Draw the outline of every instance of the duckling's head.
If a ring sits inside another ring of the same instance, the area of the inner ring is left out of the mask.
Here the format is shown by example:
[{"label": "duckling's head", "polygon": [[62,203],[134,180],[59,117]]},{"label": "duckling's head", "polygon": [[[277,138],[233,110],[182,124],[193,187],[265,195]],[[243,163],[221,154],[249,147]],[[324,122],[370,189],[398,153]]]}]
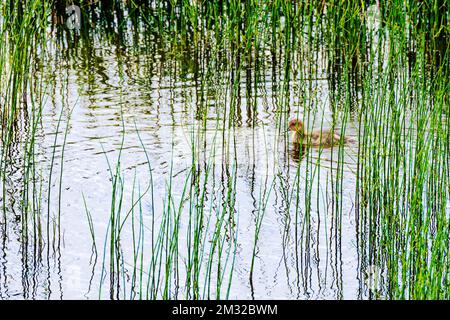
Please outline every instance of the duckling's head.
[{"label": "duckling's head", "polygon": [[297,119],[292,119],[294,120],[290,120],[289,125],[289,130],[292,131],[299,133],[303,133],[303,122],[301,120]]}]

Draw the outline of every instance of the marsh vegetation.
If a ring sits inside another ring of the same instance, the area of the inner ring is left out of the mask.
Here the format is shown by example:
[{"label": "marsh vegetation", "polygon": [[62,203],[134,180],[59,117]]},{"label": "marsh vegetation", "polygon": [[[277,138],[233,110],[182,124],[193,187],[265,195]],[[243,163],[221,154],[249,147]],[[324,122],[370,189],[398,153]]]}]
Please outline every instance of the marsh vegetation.
[{"label": "marsh vegetation", "polygon": [[[51,1],[4,1],[0,5],[0,209],[0,299],[60,299],[64,298],[117,299],[450,299],[450,203],[449,12],[446,0],[338,1],[225,0],[215,1],[175,0],[145,0]],[[308,130],[329,130],[349,138],[349,143],[336,144],[329,148],[292,146],[288,121],[299,118]],[[72,4],[81,10],[65,10]]]}]

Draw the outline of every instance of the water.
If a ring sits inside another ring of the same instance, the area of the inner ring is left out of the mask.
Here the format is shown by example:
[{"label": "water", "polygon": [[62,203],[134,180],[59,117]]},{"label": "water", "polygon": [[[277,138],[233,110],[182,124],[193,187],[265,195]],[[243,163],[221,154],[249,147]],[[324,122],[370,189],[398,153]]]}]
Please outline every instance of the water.
[{"label": "water", "polygon": [[[129,36],[122,47],[94,32],[92,38],[73,38],[63,47],[51,42],[37,77],[42,77],[45,87],[42,121],[38,127],[35,149],[40,179],[37,186],[42,193],[41,214],[28,220],[43,238],[22,240],[19,213],[7,219],[8,237],[3,237],[0,258],[0,298],[78,299],[115,298],[148,298],[148,272],[155,252],[152,248],[168,206],[173,220],[179,215],[178,231],[168,297],[186,299],[185,280],[191,248],[189,216],[197,204],[185,192],[194,192],[191,182],[194,167],[199,177],[200,195],[204,191],[203,260],[200,272],[200,297],[215,297],[217,293],[217,268],[224,268],[221,296],[225,298],[229,282],[229,299],[337,299],[367,298],[369,293],[364,276],[370,266],[361,266],[356,215],[356,193],[359,121],[353,117],[343,121],[338,111],[335,125],[338,131],[345,125],[345,135],[355,140],[341,148],[305,150],[303,157],[299,157],[291,142],[285,126],[287,120],[306,115],[309,128],[330,128],[333,124],[327,54],[324,46],[318,46],[311,55],[316,60],[300,63],[301,56],[291,61],[298,74],[287,75],[283,65],[285,52],[275,57],[268,48],[260,51],[259,64],[249,62],[242,70],[208,57],[214,47],[191,46],[187,52],[168,45],[165,39],[142,36],[135,44]],[[120,230],[120,258],[115,266],[114,291],[110,287],[110,261],[111,207],[114,176],[120,153],[119,188],[123,185],[120,219],[125,222]],[[23,153],[17,148],[16,175],[10,174],[8,189],[16,203],[8,203],[9,212],[19,211]],[[207,255],[213,251],[211,279],[208,275]],[[219,249],[212,246],[216,226],[219,231]],[[163,280],[155,296],[159,298],[165,294]],[[217,224],[223,210],[228,210],[222,224]],[[164,229],[163,235],[174,232],[173,226]],[[169,252],[170,242],[161,247],[163,252]],[[314,71],[309,79],[302,78],[314,67]],[[93,219],[91,231],[87,211]],[[66,127],[68,139],[63,143]],[[56,128],[62,111],[61,125]],[[254,255],[254,271],[250,272]],[[95,238],[96,253],[92,250]],[[142,194],[141,203],[135,203]]]}]

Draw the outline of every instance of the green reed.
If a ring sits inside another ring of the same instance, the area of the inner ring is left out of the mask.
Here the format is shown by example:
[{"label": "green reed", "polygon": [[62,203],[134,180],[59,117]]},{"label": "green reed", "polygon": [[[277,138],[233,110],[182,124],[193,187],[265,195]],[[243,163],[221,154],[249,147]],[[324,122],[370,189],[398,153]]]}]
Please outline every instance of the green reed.
[{"label": "green reed", "polygon": [[[165,186],[157,185],[153,178],[151,158],[136,126],[137,135],[148,164],[146,181],[134,174],[131,186],[131,204],[125,203],[127,180],[122,163],[124,141],[131,135],[122,121],[123,136],[116,162],[107,161],[111,180],[110,215],[104,245],[99,298],[102,294],[104,279],[109,274],[109,297],[115,299],[228,298],[231,291],[237,244],[239,212],[236,185],[240,155],[236,154],[235,132],[242,126],[242,96],[246,98],[248,125],[254,129],[260,127],[256,96],[265,92],[267,65],[272,67],[272,122],[287,151],[290,147],[285,133],[288,119],[302,116],[310,131],[314,122],[324,127],[322,107],[329,105],[332,112],[331,130],[345,134],[349,124],[355,117],[358,125],[354,219],[356,223],[360,288],[359,297],[401,299],[448,299],[449,266],[449,125],[448,4],[442,0],[414,1],[393,1],[380,3],[379,29],[370,25],[369,1],[206,1],[78,1],[82,9],[82,27],[79,33],[69,32],[58,18],[51,27],[58,30],[58,43],[63,49],[76,38],[88,57],[96,34],[104,33],[105,42],[120,48],[129,47],[139,52],[139,44],[149,44],[144,50],[155,50],[149,36],[158,38],[160,55],[177,64],[177,71],[195,75],[195,113],[190,140],[192,158],[183,174],[183,182],[178,181],[173,156]],[[27,1],[22,4],[0,6],[3,15],[0,34],[8,45],[0,46],[1,151],[4,223],[8,222],[7,193],[7,172],[21,117],[28,118],[27,133],[23,149],[22,236],[28,237],[28,221],[32,218],[36,250],[42,250],[43,232],[40,211],[47,200],[47,243],[50,231],[51,191],[56,146],[61,118],[57,123],[48,181],[39,180],[47,173],[37,163],[36,137],[44,103],[43,79],[31,78],[32,63],[37,57],[36,48],[44,48],[50,14],[64,18],[65,1],[54,1],[47,6],[38,1]],[[320,231],[313,235],[314,221],[321,223],[319,192],[323,187],[318,177],[329,169],[324,195],[326,244],[333,263],[339,297],[343,297],[342,269],[338,262],[341,258],[343,209],[346,146],[338,145],[331,152],[330,165],[322,159],[323,151],[298,150],[296,157],[304,160],[286,179],[293,184],[283,182],[284,168],[276,166],[274,181],[265,181],[259,195],[249,279],[252,284],[259,235],[270,206],[266,205],[273,184],[285,183],[286,219],[294,224],[294,246],[298,283],[306,280],[314,243],[318,242]],[[381,286],[368,288],[363,280],[371,265],[381,270]],[[62,145],[59,181],[58,228],[60,223],[64,153],[68,131],[68,122]],[[88,205],[83,197],[93,248],[96,252],[95,231]],[[319,81],[325,79],[329,92],[325,103],[319,96]],[[213,143],[205,138],[212,117],[216,121]],[[205,161],[200,159],[205,144],[211,146],[214,153]],[[126,12],[134,29],[133,39],[127,39]],[[163,206],[153,195],[158,188],[164,188]],[[30,102],[28,116],[22,116],[24,108],[21,97]],[[123,246],[130,231],[132,255]],[[209,102],[221,100],[212,116]],[[218,165],[215,155],[227,156],[227,161]],[[132,266],[131,281],[126,281],[128,265]],[[82,71],[88,75],[91,65],[87,64]],[[240,88],[246,78],[245,96]]]}]

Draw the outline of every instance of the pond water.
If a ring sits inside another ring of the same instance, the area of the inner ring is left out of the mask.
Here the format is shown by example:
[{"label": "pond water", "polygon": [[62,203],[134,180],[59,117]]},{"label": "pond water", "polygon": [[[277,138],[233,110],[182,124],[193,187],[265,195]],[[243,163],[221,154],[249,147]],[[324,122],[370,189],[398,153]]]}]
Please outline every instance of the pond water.
[{"label": "pond water", "polygon": [[[39,214],[29,218],[29,238],[22,240],[20,213],[7,218],[8,237],[4,237],[0,258],[0,298],[90,299],[105,298],[177,298],[284,299],[351,299],[368,298],[367,273],[379,271],[361,263],[357,214],[358,118],[332,111],[329,66],[326,46],[318,41],[312,52],[304,51],[292,61],[286,60],[284,49],[275,55],[269,45],[239,59],[248,59],[242,68],[220,62],[229,52],[215,52],[214,46],[192,44],[184,51],[153,35],[133,40],[134,34],[127,35],[122,46],[116,43],[114,35],[81,37],[74,32],[65,44],[49,41],[45,59],[39,60],[35,77],[41,79],[44,87],[42,117],[36,132],[36,190],[40,190]],[[299,152],[291,142],[286,122],[301,117],[309,129],[332,128],[353,140],[348,144],[331,148],[307,148]],[[22,197],[23,151],[17,147],[15,161],[8,179],[8,212],[18,212]],[[286,63],[291,63],[292,73],[286,74]],[[257,53],[259,63],[252,62]]]}]

